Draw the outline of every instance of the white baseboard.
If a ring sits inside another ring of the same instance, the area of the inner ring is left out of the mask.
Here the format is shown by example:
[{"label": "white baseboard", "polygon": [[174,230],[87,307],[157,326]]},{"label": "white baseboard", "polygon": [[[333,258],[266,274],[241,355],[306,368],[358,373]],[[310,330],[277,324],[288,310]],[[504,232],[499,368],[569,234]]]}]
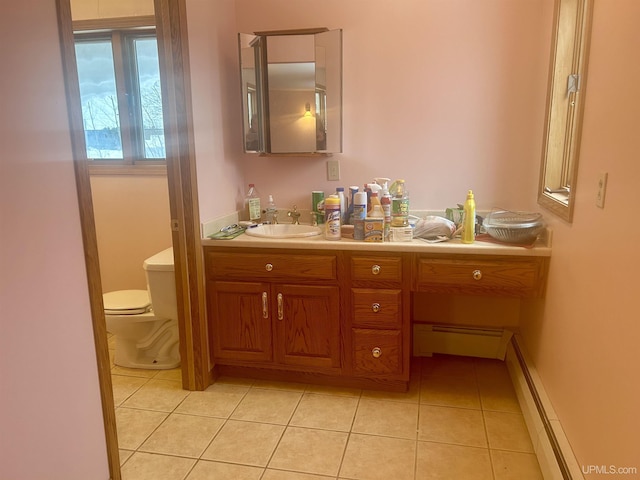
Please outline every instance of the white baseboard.
[{"label": "white baseboard", "polygon": [[464,327],[444,325],[422,324],[414,324],[413,356],[431,356],[435,353],[489,358],[504,359],[508,343],[513,333],[505,329],[488,328]]},{"label": "white baseboard", "polygon": [[544,479],[549,480],[584,480],[584,477],[558,418],[547,396],[540,378],[534,366],[523,347],[523,343],[519,335],[515,335],[507,347],[505,361],[516,392]]}]

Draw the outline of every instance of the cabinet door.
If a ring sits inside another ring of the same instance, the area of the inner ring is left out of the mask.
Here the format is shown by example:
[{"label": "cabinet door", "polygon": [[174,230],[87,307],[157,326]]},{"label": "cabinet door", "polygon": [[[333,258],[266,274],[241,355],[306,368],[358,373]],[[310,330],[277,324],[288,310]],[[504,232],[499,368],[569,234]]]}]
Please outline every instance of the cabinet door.
[{"label": "cabinet door", "polygon": [[269,285],[261,283],[241,282],[227,282],[217,281],[210,283],[211,291],[208,298],[211,315],[210,324],[210,343],[213,347],[213,358],[256,361],[271,361],[273,357],[272,350],[272,336]]},{"label": "cabinet door", "polygon": [[340,354],[340,333],[339,288],[334,286],[312,286],[286,285],[274,285],[275,317],[274,323],[276,330],[275,340],[276,357],[278,362],[284,364],[333,369],[340,368],[341,363]]}]

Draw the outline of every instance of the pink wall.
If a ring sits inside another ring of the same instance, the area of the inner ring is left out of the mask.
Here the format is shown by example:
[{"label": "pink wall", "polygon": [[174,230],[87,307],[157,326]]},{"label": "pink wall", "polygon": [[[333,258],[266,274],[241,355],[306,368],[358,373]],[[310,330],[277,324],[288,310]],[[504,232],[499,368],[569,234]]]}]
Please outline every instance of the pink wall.
[{"label": "pink wall", "polygon": [[0,111],[0,242],[0,308],[2,320],[0,328],[0,479],[65,480],[107,479],[109,475],[103,425],[74,174],[71,155],[54,1],[26,0],[4,8],[0,20],[0,44],[2,48],[0,84],[3,99]]},{"label": "pink wall", "polygon": [[[640,402],[640,317],[638,313],[640,258],[638,247],[640,225],[635,219],[640,183],[640,164],[638,160],[640,137],[638,114],[640,110],[640,65],[637,54],[640,49],[640,3],[635,0],[595,1],[592,37],[574,221],[569,225],[555,220],[553,251],[546,304],[543,314],[525,327],[524,336],[551,399],[581,465],[610,465],[636,467],[640,472],[640,417],[636,411]],[[599,172],[609,172],[605,209],[596,208],[595,200]],[[588,475],[589,479],[611,476]]]},{"label": "pink wall", "polygon": [[[343,29],[344,52],[344,153],[333,155],[341,164],[341,181],[326,181],[326,159],[292,158],[266,158],[241,154],[244,183],[254,182],[264,196],[273,193],[279,206],[308,205],[311,190],[320,189],[330,192],[337,186],[361,185],[376,176],[407,178],[413,208],[442,209],[463,201],[467,190],[474,189],[479,209],[497,207],[534,209],[543,122],[552,9],[549,0],[493,0],[479,2],[475,0],[405,0],[398,2],[383,0],[327,0],[318,9],[297,0],[236,0],[237,28],[241,32],[322,26]],[[240,121],[236,121],[237,148],[241,145]]]}]

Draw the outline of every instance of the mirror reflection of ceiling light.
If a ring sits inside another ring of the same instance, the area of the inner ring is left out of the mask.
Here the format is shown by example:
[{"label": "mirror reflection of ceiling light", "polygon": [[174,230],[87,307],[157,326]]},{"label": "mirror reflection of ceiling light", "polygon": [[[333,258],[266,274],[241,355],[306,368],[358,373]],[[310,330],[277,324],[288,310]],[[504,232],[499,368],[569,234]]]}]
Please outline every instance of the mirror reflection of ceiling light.
[{"label": "mirror reflection of ceiling light", "polygon": [[312,115],[310,108],[310,103],[307,102],[305,106],[305,110],[304,117],[311,117]]}]

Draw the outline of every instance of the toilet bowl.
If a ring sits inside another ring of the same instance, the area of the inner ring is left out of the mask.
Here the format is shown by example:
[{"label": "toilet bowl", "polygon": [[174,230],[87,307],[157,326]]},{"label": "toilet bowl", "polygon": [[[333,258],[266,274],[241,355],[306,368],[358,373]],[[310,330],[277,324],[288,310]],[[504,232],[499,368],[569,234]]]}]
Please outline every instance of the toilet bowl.
[{"label": "toilet bowl", "polygon": [[158,369],[170,369],[180,365],[178,328],[177,321],[177,310],[172,247],[145,260],[143,266],[147,280],[147,290],[122,290],[105,293],[103,297],[107,330],[115,336],[115,354],[114,363],[119,366],[131,368]]}]

